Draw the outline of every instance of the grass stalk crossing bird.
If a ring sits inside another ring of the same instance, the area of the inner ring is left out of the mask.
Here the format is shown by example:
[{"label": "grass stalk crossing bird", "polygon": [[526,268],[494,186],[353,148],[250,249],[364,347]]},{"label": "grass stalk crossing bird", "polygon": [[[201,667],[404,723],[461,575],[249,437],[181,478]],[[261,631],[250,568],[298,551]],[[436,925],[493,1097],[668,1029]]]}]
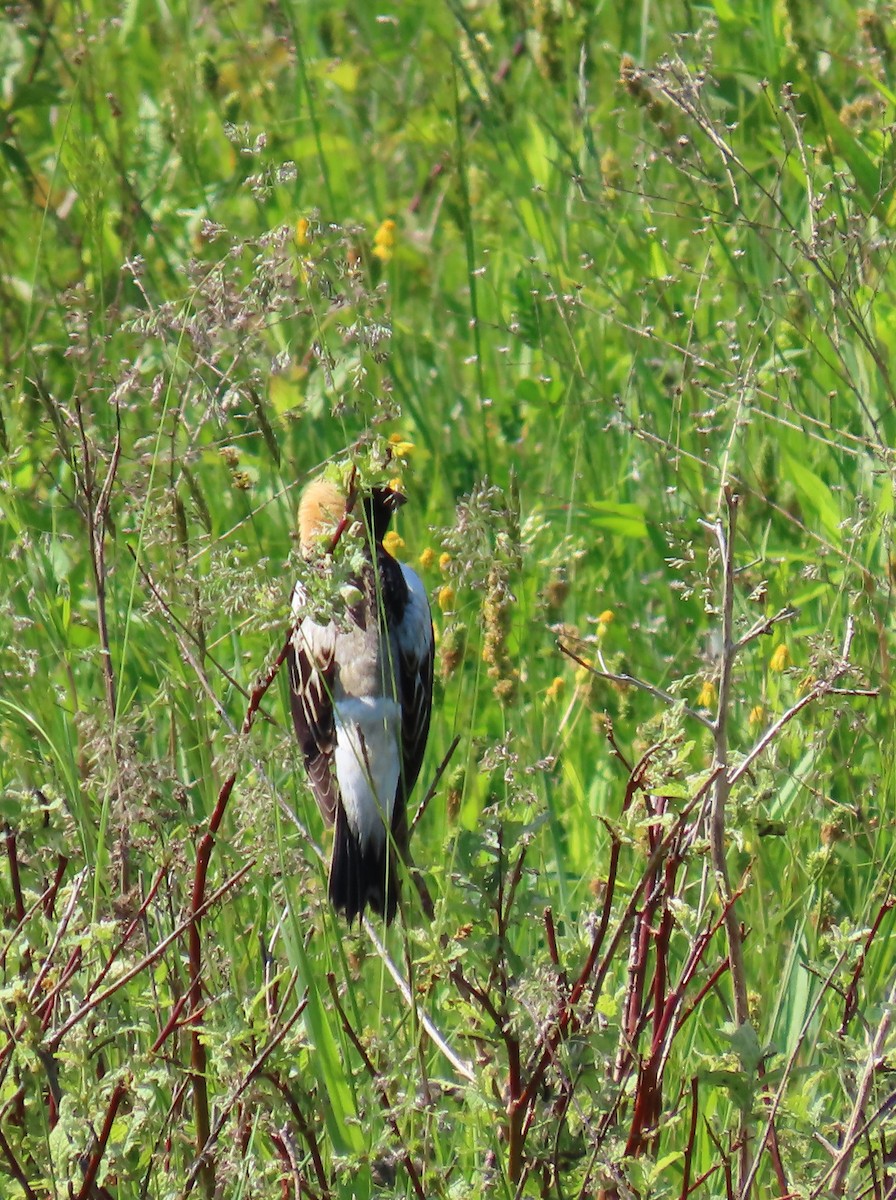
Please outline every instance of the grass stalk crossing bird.
[{"label": "grass stalk crossing bird", "polygon": [[[391,923],[396,911],[399,892],[398,857],[405,858],[408,839],[407,802],[421,768],[431,715],[434,645],[430,608],[423,584],[414,571],[397,561],[382,545],[393,514],[406,498],[390,488],[376,487],[360,500],[364,546],[362,565],[350,582],[346,615],[322,625],[307,613],[307,591],[300,581],[293,591],[292,605],[297,624],[287,659],[294,725],[315,799],[327,824],[335,827],[328,888],[331,903],[351,922],[368,906]],[[298,511],[302,549],[309,554],[323,535],[337,529],[352,505],[334,483],[318,479],[304,491]]]}]

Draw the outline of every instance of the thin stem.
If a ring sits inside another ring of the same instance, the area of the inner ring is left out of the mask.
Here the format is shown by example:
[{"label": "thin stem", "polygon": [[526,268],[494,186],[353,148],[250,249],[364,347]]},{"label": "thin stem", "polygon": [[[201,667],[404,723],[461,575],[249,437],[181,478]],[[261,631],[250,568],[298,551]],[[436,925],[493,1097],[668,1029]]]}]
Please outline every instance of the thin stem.
[{"label": "thin stem", "polygon": [[[723,909],[734,1000],[734,1024],[739,1028],[749,1023],[749,1007],[741,926],[728,873],[726,853],[726,812],[732,784],[729,775],[728,719],[730,710],[732,678],[737,649],[734,636],[734,551],[739,497],[726,485],[724,492],[727,520],[727,531],[720,520],[712,528],[719,548],[722,571],[722,641],[717,713],[714,725],[714,765],[717,770],[710,813],[710,842],[711,860]],[[748,1113],[744,1110],[741,1116],[740,1132],[739,1179],[744,1182],[750,1173],[751,1153]]]}]

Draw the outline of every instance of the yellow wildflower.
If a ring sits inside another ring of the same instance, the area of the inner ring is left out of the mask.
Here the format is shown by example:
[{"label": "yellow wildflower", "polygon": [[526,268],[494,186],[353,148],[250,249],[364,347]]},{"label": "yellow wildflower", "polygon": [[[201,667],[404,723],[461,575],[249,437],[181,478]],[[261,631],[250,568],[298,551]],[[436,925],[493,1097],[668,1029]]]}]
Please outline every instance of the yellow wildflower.
[{"label": "yellow wildflower", "polygon": [[604,638],[608,632],[610,625],[615,619],[615,615],[612,610],[606,609],[598,616],[597,633],[598,640]]},{"label": "yellow wildflower", "polygon": [[418,561],[422,569],[429,569],[435,561],[435,553],[431,547],[426,547],[420,555]]},{"label": "yellow wildflower", "polygon": [[381,223],[374,236],[373,255],[378,258],[384,263],[388,263],[392,259],[395,241],[396,224],[394,220],[388,219]]},{"label": "yellow wildflower", "polygon": [[439,567],[442,572],[446,572],[451,562],[451,555],[444,551],[439,558]]},{"label": "yellow wildflower", "polygon": [[762,723],[764,718],[764,709],[762,705],[756,705],[751,708],[749,715],[748,722],[750,727],[755,727]]},{"label": "yellow wildflower", "polygon": [[402,434],[394,433],[389,436],[389,445],[391,452],[392,458],[404,459],[411,455],[415,449],[415,445],[412,441],[408,440]]},{"label": "yellow wildflower", "polygon": [[712,680],[704,680],[697,702],[699,707],[706,708],[712,707],[715,703],[717,698],[717,692],[715,684]]},{"label": "yellow wildflower", "polygon": [[456,595],[455,590],[450,584],[446,584],[439,590],[437,600],[438,605],[442,612],[450,612],[454,610]]},{"label": "yellow wildflower", "polygon": [[395,530],[390,530],[384,535],[382,543],[384,548],[390,555],[395,555],[397,551],[404,547],[405,543],[401,536]]},{"label": "yellow wildflower", "polygon": [[310,222],[307,218],[301,217],[296,223],[295,241],[298,246],[307,246],[310,242]]},{"label": "yellow wildflower", "polygon": [[769,662],[769,670],[778,673],[782,672],[790,665],[791,659],[787,644],[782,642],[775,648]]},{"label": "yellow wildflower", "polygon": [[553,702],[558,698],[565,686],[565,680],[560,676],[556,676],[546,690],[546,701]]}]

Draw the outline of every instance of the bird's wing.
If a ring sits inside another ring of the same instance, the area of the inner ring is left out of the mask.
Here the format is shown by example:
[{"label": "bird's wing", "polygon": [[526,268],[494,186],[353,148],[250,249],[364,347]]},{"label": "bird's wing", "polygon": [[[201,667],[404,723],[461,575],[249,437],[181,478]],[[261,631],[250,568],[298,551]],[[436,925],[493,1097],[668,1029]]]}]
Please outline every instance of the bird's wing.
[{"label": "bird's wing", "polygon": [[422,582],[412,569],[401,563],[401,568],[408,590],[408,600],[402,619],[395,632],[398,649],[398,666],[402,715],[402,771],[400,789],[406,802],[418,777],[422,764],[431,718],[434,656],[434,636],[429,602]]},{"label": "bird's wing", "polygon": [[[336,739],[333,704],[333,687],[335,671],[336,630],[333,625],[322,626],[306,616],[296,627],[287,656],[291,706],[295,730],[315,799],[325,820],[333,823],[338,802],[338,788],[332,764]],[[293,613],[300,615],[306,600],[305,589],[297,583],[292,600]]]}]

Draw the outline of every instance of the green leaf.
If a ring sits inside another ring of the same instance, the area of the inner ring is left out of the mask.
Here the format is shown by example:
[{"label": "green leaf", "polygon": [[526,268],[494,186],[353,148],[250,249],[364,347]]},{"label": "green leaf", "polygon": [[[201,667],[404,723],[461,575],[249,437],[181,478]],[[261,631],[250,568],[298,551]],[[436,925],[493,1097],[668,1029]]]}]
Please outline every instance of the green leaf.
[{"label": "green leaf", "polygon": [[842,122],[838,113],[817,81],[808,81],[808,88],[817,106],[820,124],[840,156],[847,164],[861,190],[869,202],[869,207],[876,207],[882,203],[884,208],[888,207],[893,191],[892,183],[884,184],[880,170],[864,151],[856,137]]},{"label": "green leaf", "polygon": [[785,454],[783,458],[787,472],[799,496],[802,506],[807,510],[815,514],[822,528],[835,546],[839,546],[841,541],[840,523],[841,519],[840,509],[830,489],[818,475],[789,454]]},{"label": "green leaf", "polygon": [[647,537],[648,531],[644,514],[639,505],[632,503],[590,502],[585,509],[593,525],[625,538],[642,539]]}]

